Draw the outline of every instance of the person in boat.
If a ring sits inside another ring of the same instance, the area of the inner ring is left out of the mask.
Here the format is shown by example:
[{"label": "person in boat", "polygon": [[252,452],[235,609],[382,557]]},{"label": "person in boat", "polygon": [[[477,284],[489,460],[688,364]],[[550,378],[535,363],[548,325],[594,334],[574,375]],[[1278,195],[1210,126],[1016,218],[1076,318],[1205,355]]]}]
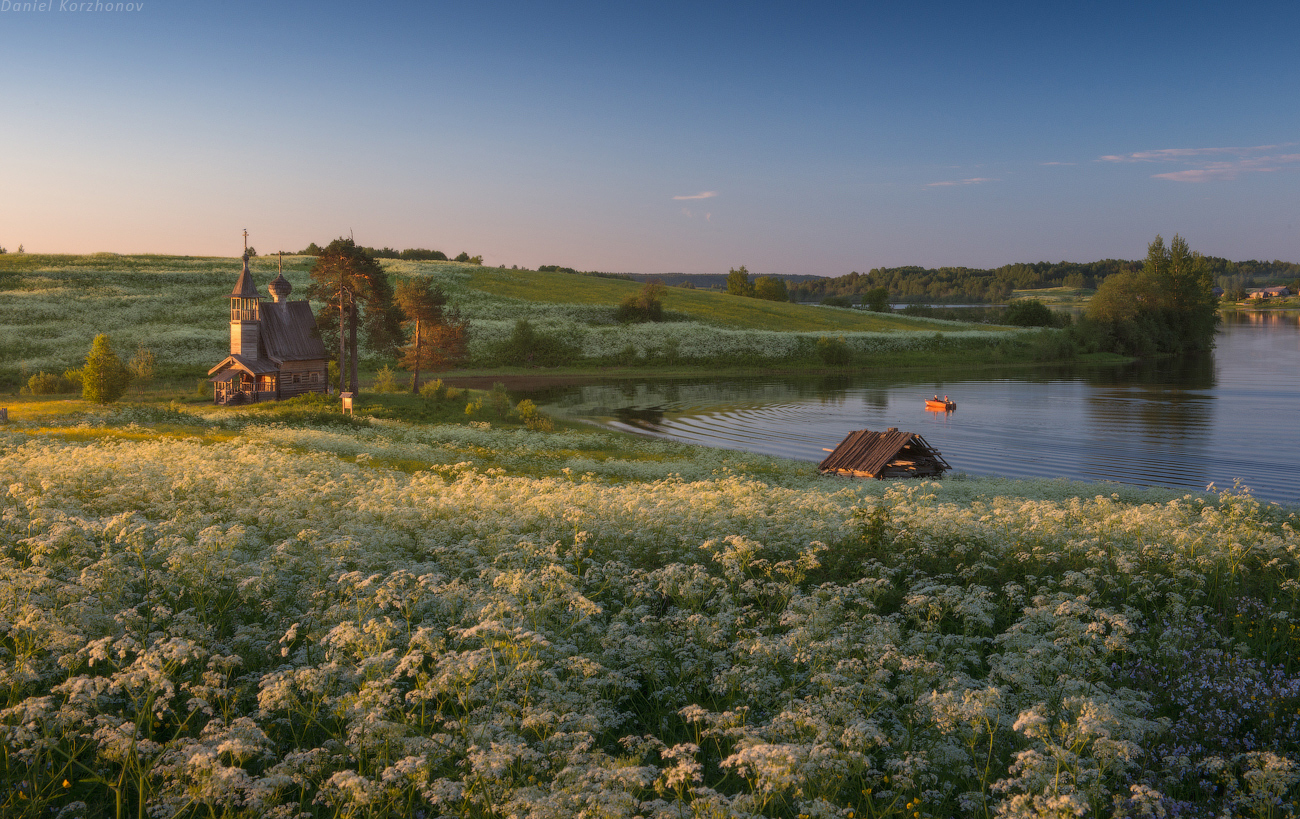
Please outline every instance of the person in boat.
[{"label": "person in boat", "polygon": [[933,400],[937,402],[938,401],[940,400],[937,394],[935,394],[933,398]]},{"label": "person in boat", "polygon": [[948,396],[946,394],[943,399],[943,403],[947,404],[951,403]]}]

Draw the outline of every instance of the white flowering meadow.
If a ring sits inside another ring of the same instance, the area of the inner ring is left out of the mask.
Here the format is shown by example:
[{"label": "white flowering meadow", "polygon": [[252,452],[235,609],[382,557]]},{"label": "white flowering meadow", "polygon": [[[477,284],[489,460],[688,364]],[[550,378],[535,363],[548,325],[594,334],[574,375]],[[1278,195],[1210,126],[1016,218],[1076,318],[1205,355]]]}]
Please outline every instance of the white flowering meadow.
[{"label": "white flowering meadow", "polygon": [[1295,816],[1300,778],[1300,547],[1294,511],[1260,504],[1241,491],[1201,496],[1056,481],[963,480],[897,484],[818,478],[809,464],[609,436],[378,423],[345,427],[233,426],[229,415],[151,420],[128,412],[84,417],[75,428],[0,427],[0,816],[135,817],[949,817]]}]

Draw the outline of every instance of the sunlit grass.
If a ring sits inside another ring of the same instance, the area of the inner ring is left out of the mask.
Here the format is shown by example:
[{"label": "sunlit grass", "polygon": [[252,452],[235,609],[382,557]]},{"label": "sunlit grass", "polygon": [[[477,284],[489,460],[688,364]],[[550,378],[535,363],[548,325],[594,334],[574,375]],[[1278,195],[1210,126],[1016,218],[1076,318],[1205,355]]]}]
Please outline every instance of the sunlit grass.
[{"label": "sunlit grass", "polygon": [[1096,293],[1095,289],[1083,288],[1059,287],[1013,290],[1012,299],[1035,299],[1047,304],[1079,304],[1086,303]]},{"label": "sunlit grass", "polygon": [[[773,302],[710,291],[671,287],[664,290],[663,299],[665,309],[687,315],[698,321],[718,326],[742,329],[802,331],[841,331],[932,330],[934,325],[909,318],[863,311]],[[615,305],[644,288],[643,283],[562,273],[473,267],[469,272],[468,287],[499,296],[546,303]]]}]

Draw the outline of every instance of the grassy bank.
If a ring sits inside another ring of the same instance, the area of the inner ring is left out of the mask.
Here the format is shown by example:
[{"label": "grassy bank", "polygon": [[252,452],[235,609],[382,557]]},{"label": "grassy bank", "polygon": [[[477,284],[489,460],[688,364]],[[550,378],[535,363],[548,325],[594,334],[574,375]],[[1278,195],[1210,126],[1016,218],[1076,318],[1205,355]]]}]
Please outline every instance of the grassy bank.
[{"label": "grassy bank", "polygon": [[1295,514],[1233,493],[1211,496],[1060,481],[958,480],[898,484],[819,478],[808,463],[590,432],[539,433],[486,421],[419,425],[377,417],[311,417],[309,402],[261,408],[125,407],[111,410],[33,402],[0,435],[0,812],[7,816],[541,816],[949,817],[959,815],[1294,816],[1300,775],[1300,545]]}]

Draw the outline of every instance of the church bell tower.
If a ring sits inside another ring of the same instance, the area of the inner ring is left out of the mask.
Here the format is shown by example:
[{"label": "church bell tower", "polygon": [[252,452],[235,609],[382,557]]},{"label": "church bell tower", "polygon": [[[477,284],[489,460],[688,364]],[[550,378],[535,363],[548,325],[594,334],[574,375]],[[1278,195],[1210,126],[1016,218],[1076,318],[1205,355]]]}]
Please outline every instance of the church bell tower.
[{"label": "church bell tower", "polygon": [[[230,324],[231,338],[230,353],[248,359],[257,359],[260,337],[260,294],[253,280],[249,267],[249,258],[246,247],[243,257],[243,269],[231,293],[231,311]],[[245,230],[245,241],[247,244],[247,234]]]}]

